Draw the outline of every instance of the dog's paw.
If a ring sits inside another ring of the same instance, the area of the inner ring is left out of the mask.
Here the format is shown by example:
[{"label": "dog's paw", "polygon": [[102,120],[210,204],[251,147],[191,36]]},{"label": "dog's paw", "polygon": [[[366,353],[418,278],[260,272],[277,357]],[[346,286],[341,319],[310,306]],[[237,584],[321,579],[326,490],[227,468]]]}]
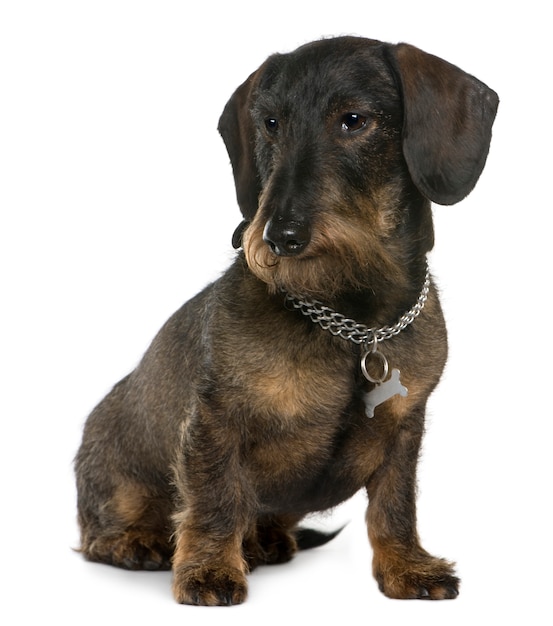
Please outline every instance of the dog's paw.
[{"label": "dog's paw", "polygon": [[245,601],[247,594],[247,583],[245,575],[239,570],[235,568],[219,568],[207,566],[184,566],[174,570],[173,591],[176,601],[182,604],[209,606],[227,606],[239,604]]},{"label": "dog's paw", "polygon": [[135,570],[171,570],[172,550],[168,543],[161,540],[156,536],[134,531],[129,531],[115,537],[111,536],[97,538],[82,550],[88,560],[105,563],[126,569]]},{"label": "dog's paw", "polygon": [[429,599],[434,600],[453,599],[458,596],[460,581],[455,574],[452,564],[442,559],[435,558],[428,555],[424,558],[409,560],[397,559],[376,561],[374,567],[374,574],[380,589],[387,597],[398,599]]},{"label": "dog's paw", "polygon": [[286,563],[292,559],[298,548],[295,537],[289,532],[281,528],[268,526],[266,527],[258,527],[254,538],[244,542],[243,549],[247,564],[250,571],[259,565],[266,565]]}]

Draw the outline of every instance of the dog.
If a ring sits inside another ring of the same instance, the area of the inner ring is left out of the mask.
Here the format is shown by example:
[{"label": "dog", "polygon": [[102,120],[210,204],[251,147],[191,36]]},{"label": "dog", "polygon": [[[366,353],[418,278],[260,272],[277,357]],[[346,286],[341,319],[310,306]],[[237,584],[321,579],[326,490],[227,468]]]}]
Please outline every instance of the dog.
[{"label": "dog", "polygon": [[431,202],[447,205],[460,201],[474,188],[487,158],[499,97],[489,87],[457,67],[406,43],[392,44],[350,36],[317,40],[289,53],[271,55],[233,94],[220,117],[219,128],[230,158],[242,220],[233,237],[237,257],[223,275],[190,300],[166,322],[135,370],[118,383],[89,415],[75,462],[82,553],[86,559],[131,569],[172,569],[173,591],[177,602],[196,605],[235,605],[247,599],[247,573],[259,565],[287,562],[297,550],[320,545],[334,536],[301,527],[301,520],[309,513],[331,509],[364,489],[368,495],[367,526],[373,553],[373,572],[381,592],[392,598],[454,599],[461,584],[450,561],[430,555],[421,547],[416,530],[416,469],[427,400],[440,378],[447,356],[446,329],[437,291],[426,263],[434,242]]}]

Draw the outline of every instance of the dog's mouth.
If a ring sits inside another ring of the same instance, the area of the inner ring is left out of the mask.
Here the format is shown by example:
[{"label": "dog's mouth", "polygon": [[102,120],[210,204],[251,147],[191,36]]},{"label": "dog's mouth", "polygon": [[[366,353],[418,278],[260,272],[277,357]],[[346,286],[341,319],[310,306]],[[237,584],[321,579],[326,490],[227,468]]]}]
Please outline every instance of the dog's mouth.
[{"label": "dog's mouth", "polygon": [[318,298],[326,298],[343,290],[350,280],[347,274],[353,274],[352,268],[345,267],[352,261],[340,259],[338,253],[321,233],[309,231],[308,236],[296,237],[288,237],[284,244],[275,242],[271,237],[271,230],[256,219],[243,231],[243,249],[249,269],[254,275],[265,283],[271,293],[285,292]]},{"label": "dog's mouth", "polygon": [[402,282],[397,266],[386,247],[386,238],[381,235],[382,227],[371,229],[363,228],[361,220],[343,219],[332,213],[306,229],[301,222],[272,223],[263,219],[257,214],[252,221],[243,228],[241,239],[246,261],[252,274],[265,283],[272,294],[283,291],[300,296],[329,301],[345,291],[372,289],[375,277],[387,276],[389,280]]}]

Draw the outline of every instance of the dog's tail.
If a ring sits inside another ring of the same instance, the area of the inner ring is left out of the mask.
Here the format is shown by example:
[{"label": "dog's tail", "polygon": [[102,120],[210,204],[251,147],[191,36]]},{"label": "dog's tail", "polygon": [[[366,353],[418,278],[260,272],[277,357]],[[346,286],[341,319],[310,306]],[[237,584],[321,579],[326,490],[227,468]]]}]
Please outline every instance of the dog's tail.
[{"label": "dog's tail", "polygon": [[343,530],[344,526],[332,532],[326,532],[308,528],[297,528],[294,533],[297,544],[299,550],[305,550],[319,547],[331,541]]}]

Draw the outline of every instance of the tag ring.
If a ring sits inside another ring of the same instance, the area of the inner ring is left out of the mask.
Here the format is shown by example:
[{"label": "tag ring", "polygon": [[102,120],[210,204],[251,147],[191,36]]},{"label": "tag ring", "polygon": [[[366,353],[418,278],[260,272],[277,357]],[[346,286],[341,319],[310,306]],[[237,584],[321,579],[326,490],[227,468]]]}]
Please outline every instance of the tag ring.
[{"label": "tag ring", "polygon": [[[360,362],[362,373],[369,382],[376,384],[380,384],[385,381],[388,375],[389,369],[388,361],[385,355],[375,349],[366,352],[362,357]],[[373,376],[368,372],[367,365],[367,357],[373,357],[380,360],[380,363],[375,363],[375,365],[380,366],[382,370],[381,376],[377,377]]]}]

